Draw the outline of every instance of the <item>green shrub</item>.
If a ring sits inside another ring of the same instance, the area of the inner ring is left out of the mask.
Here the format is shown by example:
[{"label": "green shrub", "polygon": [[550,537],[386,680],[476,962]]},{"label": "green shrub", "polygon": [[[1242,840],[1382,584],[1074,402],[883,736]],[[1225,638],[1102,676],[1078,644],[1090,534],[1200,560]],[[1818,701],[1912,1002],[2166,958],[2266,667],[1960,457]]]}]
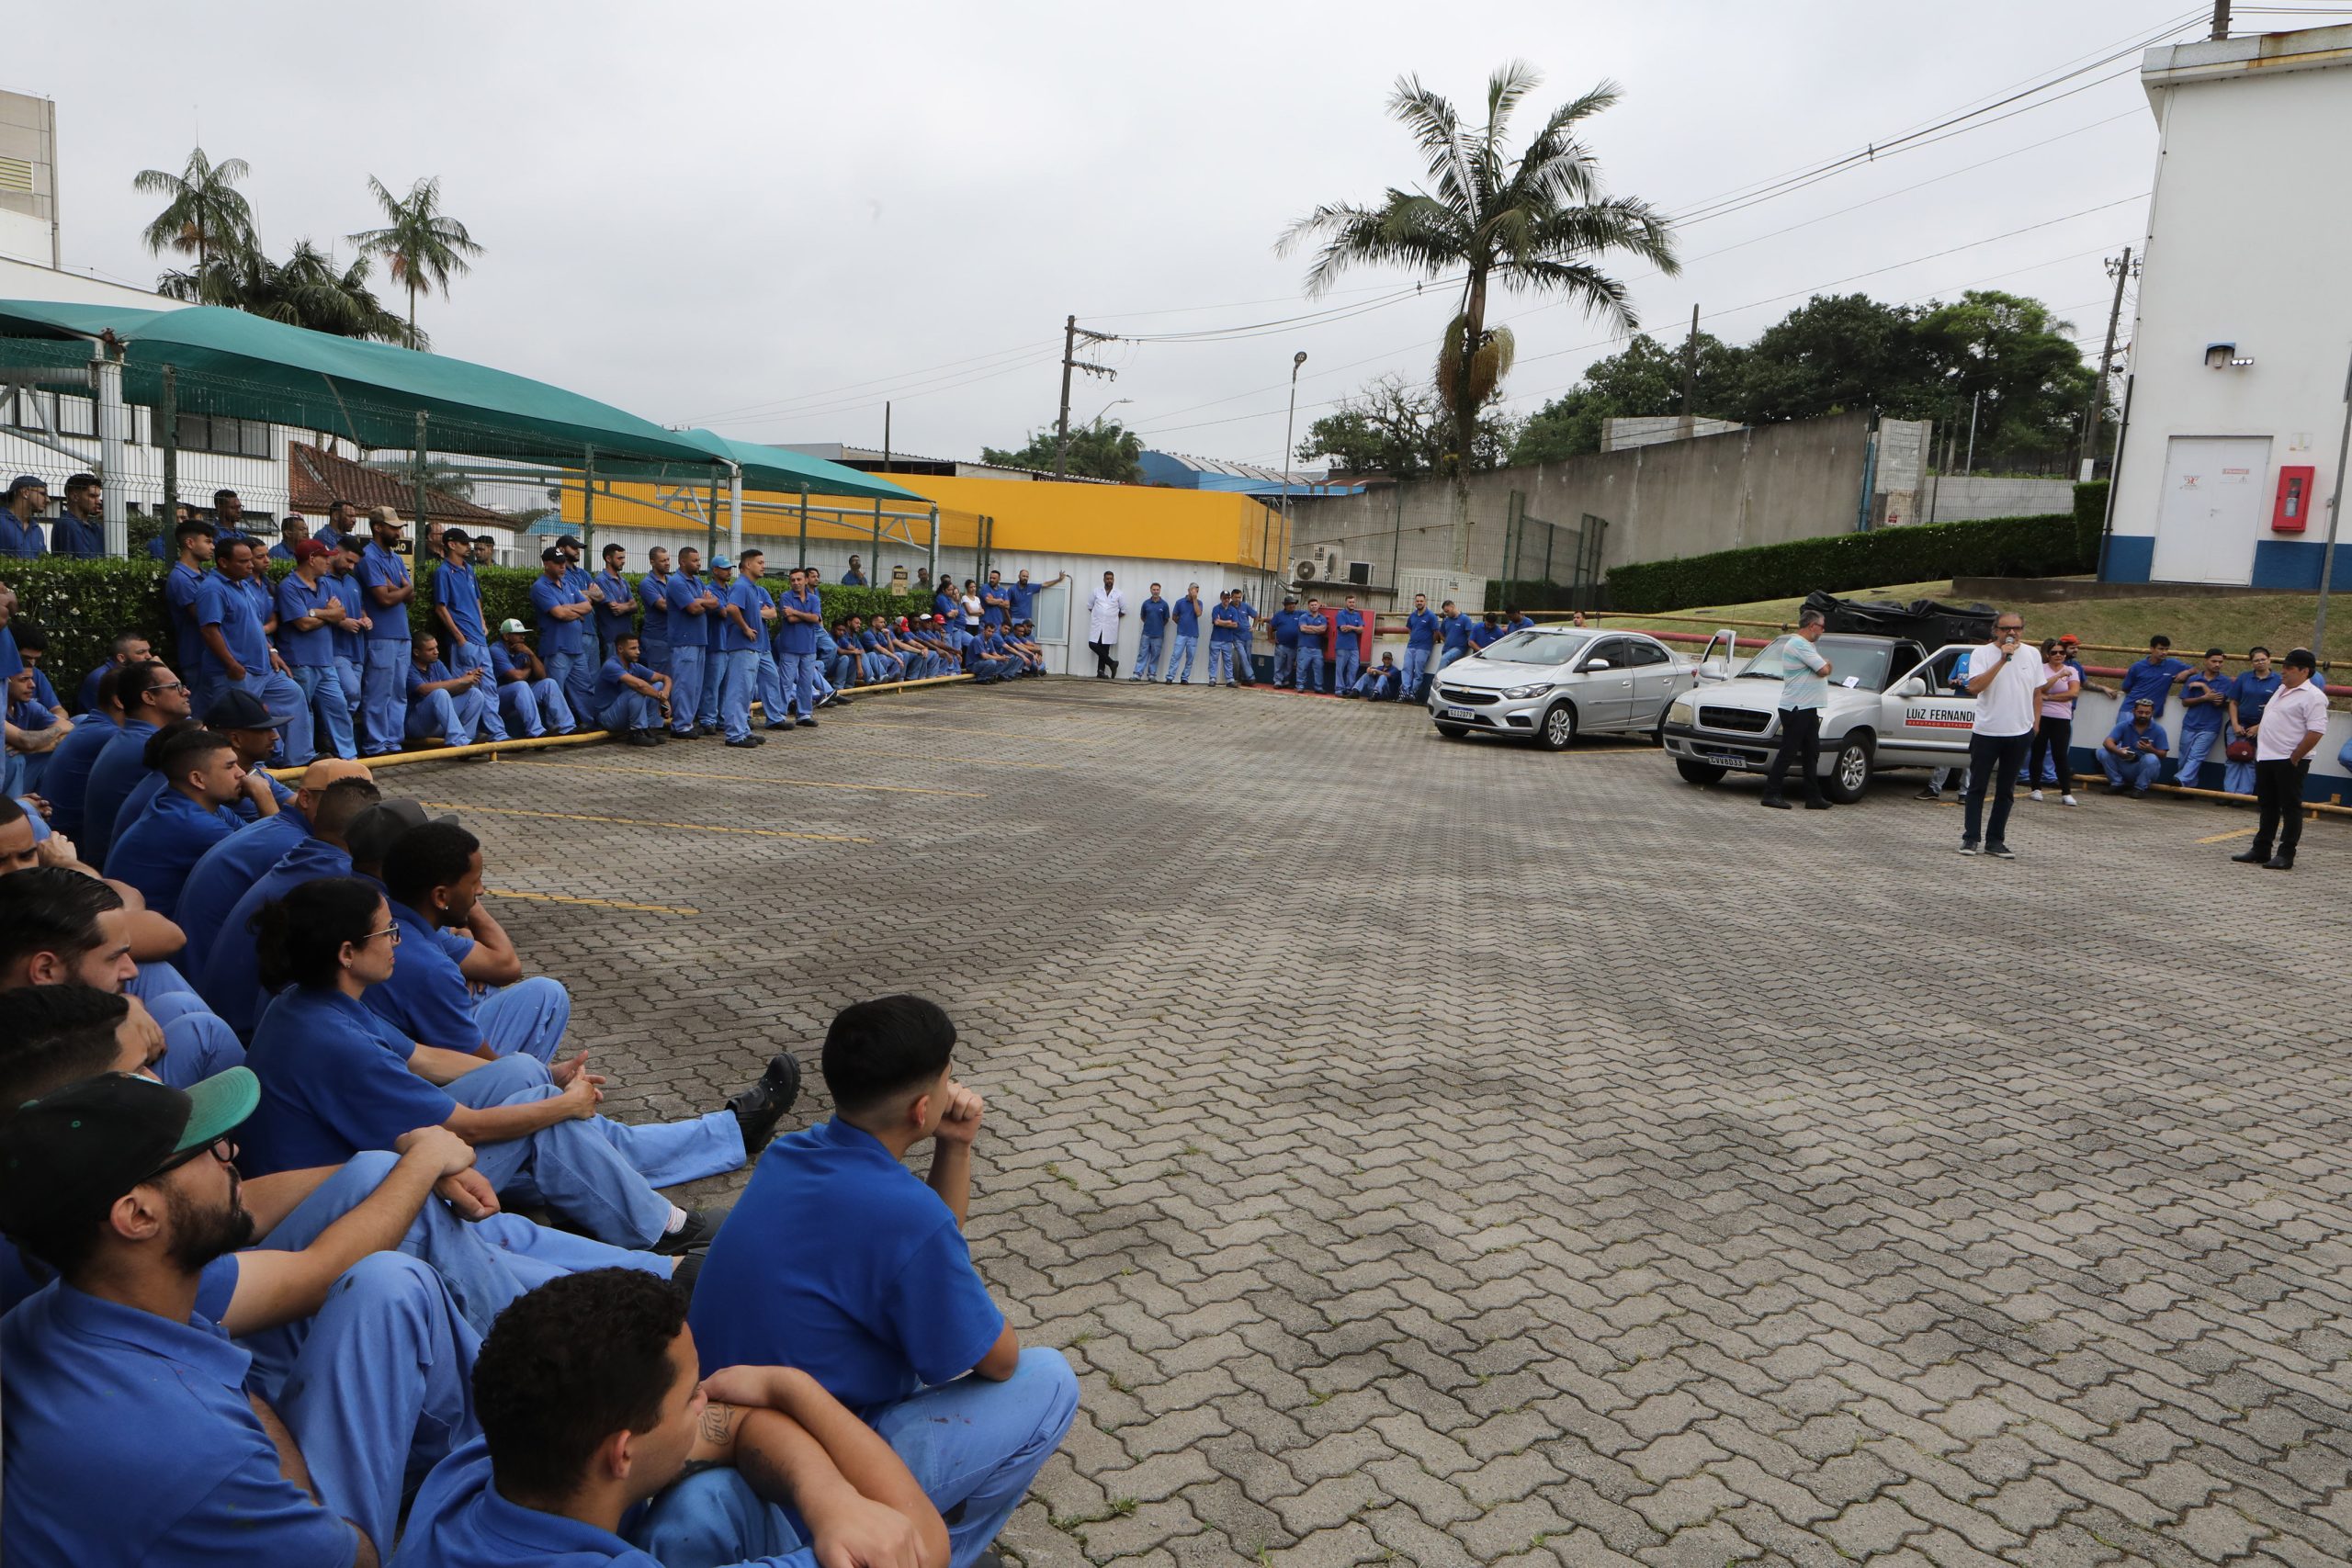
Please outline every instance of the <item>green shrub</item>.
[{"label": "green shrub", "polygon": [[1609,608],[1620,612],[1655,612],[1797,596],[1817,590],[1833,592],[1960,576],[2064,576],[2096,570],[2098,531],[2095,520],[2086,530],[2083,520],[2086,503],[2078,492],[2075,513],[1903,526],[1618,567],[1610,572],[1606,586]]}]

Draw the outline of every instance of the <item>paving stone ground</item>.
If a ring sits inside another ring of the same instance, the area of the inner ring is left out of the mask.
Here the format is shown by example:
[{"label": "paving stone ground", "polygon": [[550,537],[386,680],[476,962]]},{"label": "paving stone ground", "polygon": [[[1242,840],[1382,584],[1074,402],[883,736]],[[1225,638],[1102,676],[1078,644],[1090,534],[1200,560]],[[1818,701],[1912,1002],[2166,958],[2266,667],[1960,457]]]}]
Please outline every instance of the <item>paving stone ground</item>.
[{"label": "paving stone ground", "polygon": [[781,1046],[808,1056],[835,1007],[889,989],[922,990],[957,1016],[965,1076],[989,1098],[971,1241],[1026,1340],[1063,1348],[1083,1374],[1084,1411],[1003,1542],[1023,1563],[1813,1564],[2342,1563],[2352,1557],[2352,1077],[2344,1039],[2346,830],[2317,823],[2291,877],[2228,863],[2250,815],[2184,803],[2019,806],[2014,864],[1956,857],[1958,810],[1913,801],[1909,774],[1833,813],[1758,811],[1753,783],[1691,789],[1657,751],[1605,742],[1563,757],[1438,739],[1419,711],[1243,693],[1057,682],[876,699],[758,750],[593,749],[403,773],[399,786],[471,812],[500,888],[694,910],[671,913],[509,899],[500,908],[536,965],[572,986],[575,1032],[622,1081],[609,1106],[627,1118],[707,1108]]}]

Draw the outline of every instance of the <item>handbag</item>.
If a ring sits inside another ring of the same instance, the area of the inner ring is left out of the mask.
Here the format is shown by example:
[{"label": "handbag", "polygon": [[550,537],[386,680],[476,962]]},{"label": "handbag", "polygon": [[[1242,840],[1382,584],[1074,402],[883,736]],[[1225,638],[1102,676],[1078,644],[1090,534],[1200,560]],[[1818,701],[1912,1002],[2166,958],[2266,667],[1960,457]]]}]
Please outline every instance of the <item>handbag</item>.
[{"label": "handbag", "polygon": [[2225,750],[2226,761],[2233,763],[2245,763],[2255,761],[2256,753],[2256,744],[2252,739],[2241,738],[2228,742]]}]

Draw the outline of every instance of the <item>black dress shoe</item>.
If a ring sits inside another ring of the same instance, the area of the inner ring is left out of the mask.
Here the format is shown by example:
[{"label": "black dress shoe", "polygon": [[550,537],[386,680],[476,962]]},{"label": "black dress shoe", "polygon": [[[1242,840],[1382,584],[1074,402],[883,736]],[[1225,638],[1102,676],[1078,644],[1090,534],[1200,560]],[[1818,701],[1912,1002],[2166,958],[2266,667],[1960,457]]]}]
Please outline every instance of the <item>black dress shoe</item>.
[{"label": "black dress shoe", "polygon": [[735,1114],[742,1132],[747,1158],[755,1156],[773,1139],[777,1124],[796,1101],[801,1084],[801,1068],[790,1054],[779,1054],[771,1058],[759,1082],[729,1100],[728,1108]]},{"label": "black dress shoe", "polygon": [[747,735],[726,741],[726,746],[734,749],[749,749],[762,746],[765,743],[763,736]]},{"label": "black dress shoe", "polygon": [[2267,850],[2250,851],[2233,855],[2230,859],[2235,863],[2254,864],[2267,864],[2271,857]]},{"label": "black dress shoe", "polygon": [[1827,799],[1821,797],[1808,798],[1805,804],[1805,809],[1812,810],[1826,810],[1832,808],[1832,803]]},{"label": "black dress shoe", "polygon": [[650,1250],[660,1256],[678,1257],[707,1245],[717,1229],[703,1210],[686,1210],[686,1219],[678,1230],[665,1235],[652,1244]]},{"label": "black dress shoe", "polygon": [[1766,795],[1759,799],[1758,804],[1765,807],[1786,810],[1792,808],[1790,803],[1776,795]]},{"label": "black dress shoe", "polygon": [[2290,857],[2275,856],[2264,863],[2265,868],[2276,871],[2292,871],[2294,863]]}]

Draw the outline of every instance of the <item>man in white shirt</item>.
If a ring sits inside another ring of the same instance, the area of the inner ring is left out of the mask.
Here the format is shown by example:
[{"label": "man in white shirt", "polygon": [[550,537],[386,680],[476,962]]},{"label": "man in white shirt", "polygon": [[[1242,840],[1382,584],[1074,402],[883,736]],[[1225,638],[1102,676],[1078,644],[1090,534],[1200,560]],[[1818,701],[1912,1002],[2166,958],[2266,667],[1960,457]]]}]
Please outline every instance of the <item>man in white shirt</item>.
[{"label": "man in white shirt", "polygon": [[2246,852],[2231,857],[2234,862],[2263,864],[2269,870],[2291,871],[2302,826],[2302,793],[2311,753],[2324,736],[2329,719],[2325,693],[2314,678],[2315,658],[2310,649],[2295,649],[2281,665],[2282,686],[2265,705],[2256,732],[2255,784],[2260,814],[2254,845]]},{"label": "man in white shirt", "polygon": [[1117,671],[1115,653],[1120,633],[1120,623],[1128,612],[1123,592],[1114,588],[1114,573],[1107,569],[1102,574],[1102,587],[1093,592],[1089,601],[1089,641],[1097,661],[1096,679],[1114,679]]},{"label": "man in white shirt", "polygon": [[1798,760],[1807,809],[1827,809],[1830,806],[1817,774],[1820,721],[1826,704],[1832,662],[1815,647],[1826,627],[1826,617],[1820,610],[1803,611],[1797,634],[1782,644],[1783,688],[1779,708],[1780,744],[1768,773],[1760,806],[1786,810],[1789,805],[1781,792],[1792,760]]},{"label": "man in white shirt", "polygon": [[[2025,763],[2038,719],[2039,698],[2049,679],[2039,649],[2024,641],[2022,614],[2014,610],[1997,614],[1993,641],[1971,652],[1964,689],[1977,699],[1970,745],[1970,779],[1963,799],[1964,818],[1961,854],[2015,859],[2004,838],[2018,775]],[[1996,793],[1990,823],[1983,822],[1984,795],[1989,786]]]}]

